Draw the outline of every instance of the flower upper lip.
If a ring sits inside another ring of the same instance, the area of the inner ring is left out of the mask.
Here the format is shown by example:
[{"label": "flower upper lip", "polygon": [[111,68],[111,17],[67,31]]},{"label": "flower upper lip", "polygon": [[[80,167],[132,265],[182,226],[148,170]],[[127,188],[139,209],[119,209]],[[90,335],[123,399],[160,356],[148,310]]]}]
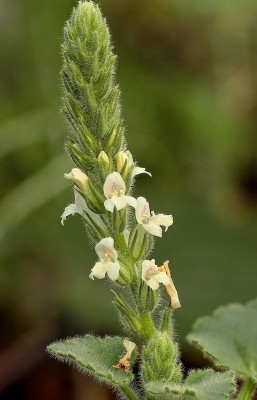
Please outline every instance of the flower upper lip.
[{"label": "flower upper lip", "polygon": [[124,180],[118,172],[113,172],[108,175],[105,181],[103,189],[106,199],[104,203],[106,210],[113,212],[115,206],[118,211],[124,208],[128,205],[126,204],[136,207],[136,199],[131,196],[126,195],[126,186]]}]

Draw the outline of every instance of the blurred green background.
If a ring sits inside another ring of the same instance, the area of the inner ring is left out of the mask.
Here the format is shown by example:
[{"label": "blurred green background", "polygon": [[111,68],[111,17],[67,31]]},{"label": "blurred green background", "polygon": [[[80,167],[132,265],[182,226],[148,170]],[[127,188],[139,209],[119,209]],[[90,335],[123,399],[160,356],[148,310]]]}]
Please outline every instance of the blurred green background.
[{"label": "blurred green background", "polygon": [[[182,355],[187,367],[204,365],[204,359],[185,342],[185,337],[196,317],[213,311],[217,306],[231,302],[245,302],[256,297],[257,178],[257,5],[255,0],[216,1],[202,0],[191,2],[184,0],[103,0],[98,2],[108,19],[119,60],[117,75],[123,94],[123,111],[128,133],[128,145],[138,163],[153,173],[153,178],[138,177],[137,193],[148,198],[154,210],[173,214],[175,223],[161,241],[157,241],[154,256],[159,263],[170,258],[174,277],[183,307],[176,312],[176,328],[182,342]],[[69,171],[71,164],[63,152],[63,141],[68,128],[59,113],[60,102],[59,71],[61,62],[59,49],[63,25],[77,1],[71,0],[0,0],[0,177],[1,181],[0,220],[0,398],[4,400],[14,399],[39,400],[104,400],[113,398],[111,392],[46,356],[44,350],[46,344],[57,338],[93,331],[98,334],[122,333],[111,305],[112,296],[105,282],[88,280],[88,275],[95,259],[94,251],[90,248],[78,217],[70,218],[62,228],[59,218],[65,206],[74,200],[70,183],[63,179],[63,173]]]}]

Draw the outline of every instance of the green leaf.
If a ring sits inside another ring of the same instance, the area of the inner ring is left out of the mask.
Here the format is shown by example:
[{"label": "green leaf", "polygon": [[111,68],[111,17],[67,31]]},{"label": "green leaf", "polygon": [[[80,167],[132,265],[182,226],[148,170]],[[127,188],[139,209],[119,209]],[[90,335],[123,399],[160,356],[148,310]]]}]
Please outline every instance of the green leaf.
[{"label": "green leaf", "polygon": [[183,385],[166,384],[159,382],[149,382],[146,386],[147,392],[156,399],[171,399],[171,395],[176,398],[187,400],[193,399],[200,400],[224,400],[230,397],[235,391],[235,387],[234,374],[230,372],[220,373],[222,372],[216,372],[211,369],[204,370],[192,371],[188,376]]},{"label": "green leaf", "polygon": [[255,382],[257,382],[257,299],[245,305],[235,304],[231,304],[225,307],[218,308],[214,313],[212,317],[205,317],[198,319],[193,327],[192,333],[188,335],[188,340],[200,347],[206,355],[210,357],[217,367],[233,370],[240,376],[251,378]]},{"label": "green leaf", "polygon": [[[55,342],[47,347],[48,352],[60,360],[75,365],[81,371],[94,376],[95,378],[113,386],[121,386],[128,385],[133,379],[133,374],[130,372],[126,373],[120,369],[115,369],[113,366],[117,364],[126,351],[123,345],[123,340],[118,337],[112,337],[98,338],[90,335],[86,335],[83,337],[76,337],[57,342]],[[135,360],[135,354],[132,355]]]}]

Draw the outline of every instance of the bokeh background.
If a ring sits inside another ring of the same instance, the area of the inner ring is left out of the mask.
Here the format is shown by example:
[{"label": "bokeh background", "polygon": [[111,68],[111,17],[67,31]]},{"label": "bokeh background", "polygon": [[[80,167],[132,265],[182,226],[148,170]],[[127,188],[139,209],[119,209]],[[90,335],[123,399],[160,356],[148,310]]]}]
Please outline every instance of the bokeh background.
[{"label": "bokeh background", "polygon": [[[139,176],[137,192],[148,198],[154,210],[173,214],[175,222],[163,239],[157,242],[154,256],[159,263],[168,258],[173,266],[173,274],[183,307],[176,312],[176,327],[182,343],[181,350],[186,367],[206,365],[206,360],[186,343],[185,337],[196,317],[212,312],[217,306],[231,302],[245,302],[256,297],[257,223],[257,5],[255,0],[214,1],[210,0],[187,1],[183,0],[101,0],[99,4],[108,19],[119,60],[117,75],[123,94],[123,111],[128,133],[128,146],[141,166],[152,172],[153,178]],[[117,334],[121,331],[111,305],[112,295],[103,281],[89,281],[88,275],[95,259],[94,251],[90,248],[78,217],[69,218],[63,228],[59,218],[65,206],[73,200],[72,188],[62,175],[72,167],[62,148],[67,126],[59,114],[60,100],[59,78],[60,60],[59,48],[63,25],[77,1],[73,0],[0,0],[0,195],[0,399],[5,400],[18,399],[35,400],[105,400],[113,398],[113,394],[70,368],[51,359],[45,354],[45,345],[55,339],[88,332]]]}]

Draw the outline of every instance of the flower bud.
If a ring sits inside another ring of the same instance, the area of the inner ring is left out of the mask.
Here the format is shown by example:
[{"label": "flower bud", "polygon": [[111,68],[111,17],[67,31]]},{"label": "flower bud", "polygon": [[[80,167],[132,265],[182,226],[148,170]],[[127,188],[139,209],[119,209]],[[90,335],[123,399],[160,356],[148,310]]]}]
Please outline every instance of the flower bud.
[{"label": "flower bud", "polygon": [[152,337],[148,343],[144,348],[143,352],[142,367],[143,379],[146,384],[150,381],[164,381],[167,383],[181,383],[177,381],[179,380],[178,371],[179,366],[178,359],[178,345],[174,343],[171,337],[168,333],[164,332],[164,333],[159,332]]},{"label": "flower bud", "polygon": [[98,159],[99,163],[103,163],[105,167],[105,168],[109,168],[109,166],[110,164],[108,155],[103,151],[101,151],[98,157]]},{"label": "flower bud", "polygon": [[120,173],[125,167],[124,175],[126,175],[128,171],[131,166],[131,161],[126,153],[122,151],[119,151],[116,156],[117,170]]},{"label": "flower bud", "polygon": [[73,168],[69,174],[65,173],[64,176],[66,179],[71,180],[76,184],[81,191],[86,192],[89,190],[88,181],[89,179],[87,175],[78,168]]}]

